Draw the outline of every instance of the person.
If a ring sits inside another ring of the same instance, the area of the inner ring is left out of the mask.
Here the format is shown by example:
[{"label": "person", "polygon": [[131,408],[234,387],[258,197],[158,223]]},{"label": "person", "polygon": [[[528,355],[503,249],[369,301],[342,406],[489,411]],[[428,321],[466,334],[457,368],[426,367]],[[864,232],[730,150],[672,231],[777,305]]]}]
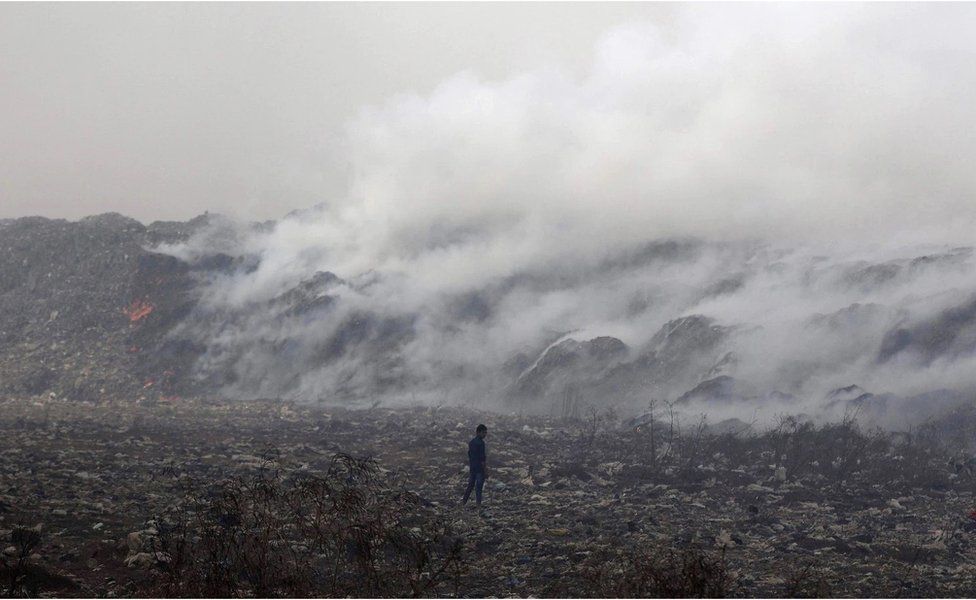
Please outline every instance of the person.
[{"label": "person", "polygon": [[485,438],[487,435],[487,427],[483,424],[479,424],[476,429],[476,436],[468,443],[469,475],[469,480],[468,485],[462,500],[462,505],[466,505],[473,489],[475,491],[477,507],[481,507],[484,482],[486,475],[486,451]]}]

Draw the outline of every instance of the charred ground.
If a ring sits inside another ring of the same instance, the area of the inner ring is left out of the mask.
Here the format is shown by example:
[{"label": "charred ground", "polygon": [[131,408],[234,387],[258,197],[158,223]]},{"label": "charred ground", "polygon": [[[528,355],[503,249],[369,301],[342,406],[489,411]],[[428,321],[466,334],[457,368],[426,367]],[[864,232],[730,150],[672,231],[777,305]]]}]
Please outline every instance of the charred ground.
[{"label": "charred ground", "polygon": [[[904,436],[862,430],[852,421],[822,427],[789,419],[768,430],[741,429],[723,432],[704,423],[677,423],[659,409],[634,422],[595,410],[575,419],[510,416],[453,408],[352,410],[316,408],[279,402],[182,401],[151,406],[15,400],[0,403],[0,433],[4,440],[0,478],[0,534],[4,538],[3,593],[99,596],[182,595],[628,596],[632,595],[831,596],[970,596],[976,589],[976,526],[969,514],[974,506],[972,464],[949,449],[973,434],[974,413],[967,411]],[[485,516],[455,506],[464,484],[464,445],[475,422],[488,422],[491,467]],[[341,499],[345,512],[315,512]],[[337,564],[343,573],[361,573],[352,581],[335,580]],[[369,587],[380,580],[398,582],[394,587]],[[359,560],[367,548],[374,562]]]}]

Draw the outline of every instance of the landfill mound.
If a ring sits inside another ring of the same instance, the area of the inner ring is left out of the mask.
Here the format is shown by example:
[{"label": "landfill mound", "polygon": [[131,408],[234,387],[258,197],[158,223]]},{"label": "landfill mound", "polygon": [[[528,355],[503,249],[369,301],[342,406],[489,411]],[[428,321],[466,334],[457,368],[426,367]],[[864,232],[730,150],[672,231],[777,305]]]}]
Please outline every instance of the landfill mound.
[{"label": "landfill mound", "polygon": [[[113,212],[72,221],[34,217],[0,221],[0,374],[0,395],[28,397],[47,396],[72,400],[128,399],[138,401],[211,394],[236,397],[280,397],[357,401],[424,384],[405,365],[404,347],[415,339],[418,314],[386,315],[364,309],[334,315],[341,293],[371,284],[345,281],[332,273],[320,271],[267,300],[233,307],[207,305],[200,301],[214,280],[254,271],[261,261],[233,247],[225,254],[213,231],[231,238],[242,235],[239,225],[208,214],[186,222],[155,222],[147,226]],[[726,333],[708,318],[696,315],[671,321],[633,357],[622,340],[606,336],[583,342],[568,339],[530,355],[519,354],[497,371],[498,386],[505,399],[525,407],[559,404],[567,394],[588,400],[597,395],[638,397],[663,381],[692,385],[717,362],[716,352]],[[204,230],[209,246],[187,258],[171,251]],[[311,397],[301,385],[329,368],[339,372]],[[479,311],[478,297],[464,299],[456,316],[461,323]],[[309,346],[301,332],[311,327],[332,332]],[[257,339],[243,335],[259,323],[275,328]],[[266,223],[246,225],[255,230],[272,226]]]},{"label": "landfill mound", "polygon": [[32,217],[0,222],[0,365],[0,394],[25,397],[48,395],[74,400],[127,397],[131,399],[173,392],[170,381],[177,381],[180,358],[176,353],[160,356],[166,332],[187,313],[193,301],[187,267],[175,258],[147,250],[156,244],[184,240],[209,219],[205,216],[186,223],[158,222],[147,226],[117,214],[103,214],[73,222]]},{"label": "landfill mound", "polygon": [[[33,217],[0,221],[0,396],[34,398],[43,396],[76,401],[122,399],[135,402],[206,396],[240,399],[276,398],[354,406],[470,402],[524,412],[578,416],[589,406],[613,406],[634,416],[651,400],[671,403],[681,410],[723,415],[816,413],[833,419],[853,410],[887,428],[907,428],[976,399],[976,256],[971,248],[905,249],[856,260],[843,253],[826,256],[750,243],[724,244],[695,240],[649,242],[589,264],[526,266],[503,277],[475,277],[456,289],[450,278],[426,271],[407,274],[360,260],[359,249],[336,246],[317,229],[329,222],[319,206],[274,221],[247,224],[209,213],[187,221],[144,224],[114,213],[71,221]],[[353,265],[335,266],[342,251],[356,255]],[[832,392],[853,386],[862,391],[848,398]]]}]

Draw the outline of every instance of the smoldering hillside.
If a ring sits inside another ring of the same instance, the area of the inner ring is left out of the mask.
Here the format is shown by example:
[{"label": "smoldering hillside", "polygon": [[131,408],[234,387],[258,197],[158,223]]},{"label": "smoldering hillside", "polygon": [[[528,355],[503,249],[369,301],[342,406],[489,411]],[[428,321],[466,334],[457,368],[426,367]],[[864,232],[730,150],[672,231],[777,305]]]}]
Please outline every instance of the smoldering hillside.
[{"label": "smoldering hillside", "polygon": [[455,404],[563,414],[589,406],[613,406],[625,413],[639,413],[651,399],[719,417],[760,418],[787,413],[837,417],[854,408],[888,425],[900,426],[971,400],[976,384],[976,266],[971,248],[961,246],[884,248],[858,254],[846,249],[835,256],[802,248],[777,248],[765,242],[711,242],[695,239],[651,240],[612,254],[544,262],[461,282],[442,268],[422,279],[390,268],[336,273],[324,269],[332,249],[325,245],[299,244],[287,259],[274,254],[279,240],[307,240],[328,221],[323,208],[290,215],[277,223],[245,224],[210,215],[186,224],[142,224],[119,217],[104,216],[72,223],[34,219],[7,221],[0,230],[6,243],[4,305],[4,392],[95,399],[104,395],[216,395],[232,398],[282,398],[350,405],[384,403]]},{"label": "smoldering hillside", "polygon": [[[106,217],[74,223],[16,219],[2,225],[4,283],[5,391],[83,396],[104,393],[91,381],[125,381],[126,393],[296,399],[309,402],[456,404],[566,414],[594,404],[637,415],[653,400],[719,417],[762,418],[789,412],[831,417],[856,409],[885,425],[900,426],[972,399],[976,383],[976,265],[972,250],[974,139],[959,132],[974,121],[967,21],[971,14],[911,7],[869,16],[857,7],[828,10],[686,11],[667,32],[650,25],[629,25],[607,33],[582,75],[546,68],[491,82],[463,72],[425,95],[406,93],[362,112],[344,132],[351,182],[346,194],[260,225],[211,215],[186,224],[148,225]],[[64,298],[90,292],[92,298],[67,312]],[[92,247],[82,240],[121,237]]]},{"label": "smoldering hillside", "polygon": [[[636,412],[653,399],[740,418],[756,412],[842,412],[855,406],[894,418],[926,413],[969,398],[976,347],[976,267],[971,247],[885,248],[859,254],[847,249],[832,255],[801,248],[778,248],[764,242],[708,242],[696,239],[651,240],[604,255],[560,257],[495,275],[488,270],[460,279],[442,265],[421,278],[397,269],[334,273],[323,268],[332,250],[327,245],[303,244],[287,259],[276,256],[276,242],[310,239],[327,218],[321,208],[293,216],[261,232],[221,220],[178,248],[189,265],[217,259],[191,248],[222,248],[228,268],[206,278],[194,310],[168,335],[202,351],[191,376],[230,396],[288,397],[297,399],[477,404],[531,411],[570,411],[587,404],[612,405]],[[453,245],[430,251],[448,261],[476,236],[457,232]]]}]

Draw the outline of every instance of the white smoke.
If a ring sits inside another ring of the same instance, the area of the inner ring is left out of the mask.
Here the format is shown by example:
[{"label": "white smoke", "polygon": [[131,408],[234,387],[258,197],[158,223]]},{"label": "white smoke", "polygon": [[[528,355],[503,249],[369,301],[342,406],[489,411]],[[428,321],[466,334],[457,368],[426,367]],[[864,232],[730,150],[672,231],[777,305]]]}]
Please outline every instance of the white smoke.
[{"label": "white smoke", "polygon": [[[929,268],[910,269],[905,261],[973,243],[976,138],[965,134],[974,125],[973,8],[968,6],[688,6],[675,27],[661,32],[650,24],[630,24],[609,32],[595,49],[591,70],[580,78],[554,68],[490,82],[463,72],[424,96],[405,94],[363,111],[347,128],[347,145],[354,172],[349,193],[259,231],[224,222],[169,252],[189,261],[216,252],[249,256],[255,265],[208,281],[200,310],[248,315],[214,333],[200,368],[239,371],[227,393],[329,398],[338,389],[371,392],[367,382],[388,374],[398,396],[476,402],[502,394],[497,371],[519,351],[534,357],[566,331],[579,340],[610,334],[637,350],[666,322],[686,314],[703,314],[736,329],[737,374],[762,390],[777,389],[819,400],[827,390],[855,382],[874,391],[907,393],[974,384],[968,358],[905,368],[877,359],[884,334],[906,319],[913,322],[965,301],[976,288],[976,269],[966,252]],[[311,321],[285,321],[254,309],[321,271],[333,272],[344,281],[329,289],[337,303]],[[295,370],[281,369],[323,349],[347,321],[363,313],[393,320],[385,326],[410,330],[393,345],[349,345],[342,355]],[[851,281],[854,270],[901,260],[897,274],[886,280]],[[810,319],[843,311],[855,303],[855,314],[839,325],[810,328]],[[661,256],[641,252],[648,243],[670,241]],[[706,292],[731,281],[725,292]]]}]

